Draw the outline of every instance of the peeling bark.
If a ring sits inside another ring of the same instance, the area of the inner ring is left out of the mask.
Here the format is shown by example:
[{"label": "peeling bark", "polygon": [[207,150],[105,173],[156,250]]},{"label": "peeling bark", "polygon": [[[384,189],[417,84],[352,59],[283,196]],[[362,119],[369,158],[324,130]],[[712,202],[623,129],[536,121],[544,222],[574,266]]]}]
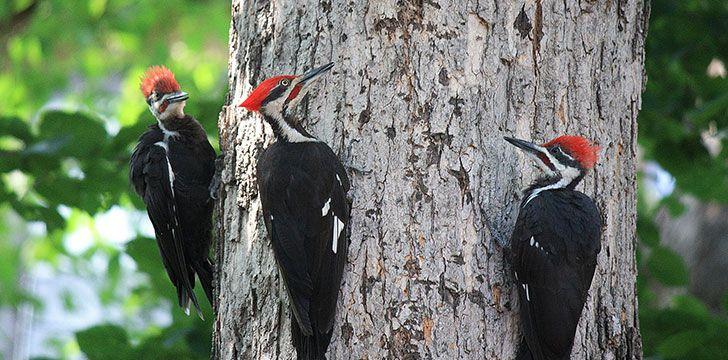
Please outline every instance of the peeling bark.
[{"label": "peeling bark", "polygon": [[575,342],[573,359],[641,359],[635,290],[635,204],[636,121],[643,83],[643,49],[649,6],[641,1],[530,1],[513,3],[486,1],[420,0],[340,2],[326,1],[234,1],[230,38],[230,97],[219,119],[221,147],[226,153],[218,220],[217,275],[220,298],[213,342],[216,359],[292,359],[294,352],[290,342],[288,304],[261,218],[254,175],[257,155],[272,139],[272,133],[262,120],[235,106],[264,78],[283,73],[297,73],[332,60],[337,65],[301,107],[308,120],[303,126],[331,146],[350,170],[352,209],[351,246],[329,359],[511,359],[519,342],[517,291],[499,243],[507,240],[513,227],[521,189],[536,175],[527,161],[503,141],[504,134],[542,142],[562,133],[579,134],[594,140],[602,147],[600,163],[578,188],[596,199],[604,218],[603,248]]}]

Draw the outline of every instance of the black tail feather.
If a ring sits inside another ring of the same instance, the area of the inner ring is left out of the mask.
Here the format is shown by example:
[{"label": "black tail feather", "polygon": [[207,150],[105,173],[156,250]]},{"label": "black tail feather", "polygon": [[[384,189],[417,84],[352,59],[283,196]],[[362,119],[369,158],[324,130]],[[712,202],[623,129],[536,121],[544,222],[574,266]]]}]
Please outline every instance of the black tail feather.
[{"label": "black tail feather", "polygon": [[194,262],[193,265],[207,298],[211,305],[214,306],[213,295],[213,272],[212,265],[208,258],[203,260]]},{"label": "black tail feather", "polygon": [[291,328],[292,341],[297,353],[297,360],[326,360],[325,355],[333,333],[333,330],[326,333],[320,333],[314,326],[313,331],[313,336],[305,336],[302,332],[296,320],[292,315],[291,320],[292,323]]}]

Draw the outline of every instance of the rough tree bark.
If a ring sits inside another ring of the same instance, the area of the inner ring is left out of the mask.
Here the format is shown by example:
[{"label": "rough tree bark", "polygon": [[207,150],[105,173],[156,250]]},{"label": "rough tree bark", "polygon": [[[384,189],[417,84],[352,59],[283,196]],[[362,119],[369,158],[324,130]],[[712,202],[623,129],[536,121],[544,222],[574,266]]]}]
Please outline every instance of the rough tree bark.
[{"label": "rough tree bark", "polygon": [[339,314],[329,354],[330,359],[511,359],[518,342],[517,296],[509,266],[504,263],[500,241],[506,240],[513,226],[521,188],[534,178],[531,165],[501,138],[507,134],[540,141],[565,133],[585,135],[602,146],[600,163],[578,188],[596,198],[605,222],[602,251],[573,351],[575,359],[623,359],[642,358],[635,292],[635,202],[636,122],[643,84],[643,50],[649,7],[644,1],[557,1],[529,0],[522,2],[438,0],[329,1],[316,0],[234,1],[230,37],[230,97],[219,118],[221,147],[226,153],[218,226],[221,237],[217,247],[219,308],[214,337],[215,357],[222,359],[292,359],[287,302],[261,219],[254,176],[256,157],[272,138],[271,130],[259,119],[236,106],[255,85],[271,75],[300,72],[331,60],[337,64],[304,106],[310,132],[329,144],[351,170],[353,208],[349,260],[339,302]]}]

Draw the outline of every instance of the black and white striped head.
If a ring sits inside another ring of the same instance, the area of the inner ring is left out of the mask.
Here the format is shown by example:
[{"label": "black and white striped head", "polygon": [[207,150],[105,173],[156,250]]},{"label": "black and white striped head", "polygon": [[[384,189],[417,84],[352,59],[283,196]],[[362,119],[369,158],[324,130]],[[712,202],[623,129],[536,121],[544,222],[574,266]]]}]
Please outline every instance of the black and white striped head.
[{"label": "black and white striped head", "polygon": [[251,111],[257,111],[267,116],[282,119],[288,118],[289,112],[293,110],[309,91],[314,83],[325,73],[333,67],[333,62],[311,70],[301,75],[285,75],[273,77],[266,80],[256,87],[250,95],[239,105]]},{"label": "black and white striped head", "polygon": [[180,118],[184,116],[184,108],[189,97],[187,93],[180,90],[180,87],[171,71],[163,66],[151,66],[144,74],[141,81],[141,90],[152,113],[158,120],[162,121],[174,118]]},{"label": "black and white striped head", "polygon": [[592,145],[586,138],[578,136],[569,136],[568,135],[558,137],[546,143],[540,145],[523,140],[507,137],[504,139],[525,152],[546,175],[547,177],[564,179],[567,184],[576,179],[583,177],[589,169],[593,168],[597,160],[597,153],[600,147]]}]

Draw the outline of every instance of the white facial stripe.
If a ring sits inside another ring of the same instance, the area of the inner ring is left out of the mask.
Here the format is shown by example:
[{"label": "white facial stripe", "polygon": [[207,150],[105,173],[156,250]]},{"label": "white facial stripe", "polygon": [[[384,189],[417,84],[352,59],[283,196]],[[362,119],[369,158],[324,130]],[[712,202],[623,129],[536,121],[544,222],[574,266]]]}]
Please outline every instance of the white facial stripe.
[{"label": "white facial stripe", "polygon": [[[540,188],[534,189],[523,206],[525,207],[528,203],[540,194],[540,192],[548,190],[555,189],[563,188],[567,186],[575,179],[580,175],[580,170],[576,168],[561,165],[560,167],[564,170],[559,170],[561,175],[561,179],[557,182]],[[559,167],[557,164],[557,168]]]},{"label": "white facial stripe", "polygon": [[315,138],[305,136],[301,133],[290,126],[285,120],[280,117],[280,113],[277,113],[277,115],[270,115],[270,116],[280,129],[282,135],[290,142],[296,143],[305,142],[319,142],[319,140]]}]

